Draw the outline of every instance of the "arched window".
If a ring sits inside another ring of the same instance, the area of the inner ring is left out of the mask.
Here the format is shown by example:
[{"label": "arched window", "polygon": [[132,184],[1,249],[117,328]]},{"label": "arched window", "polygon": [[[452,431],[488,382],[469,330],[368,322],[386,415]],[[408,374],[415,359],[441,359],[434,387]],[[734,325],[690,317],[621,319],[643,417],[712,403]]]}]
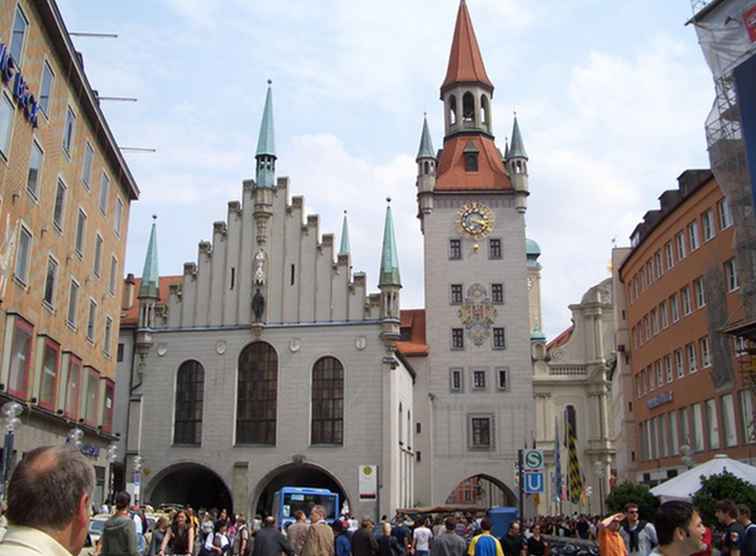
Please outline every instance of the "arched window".
[{"label": "arched window", "polygon": [[429,175],[430,171],[430,165],[428,161],[424,161],[424,175]]},{"label": "arched window", "polygon": [[574,405],[567,405],[564,411],[565,433],[565,443],[569,446],[569,440],[572,435],[577,440],[578,436],[577,426],[576,419],[576,411]]},{"label": "arched window", "polygon": [[240,444],[263,444],[276,445],[277,393],[277,355],[272,346],[263,342],[257,342],[249,345],[243,350],[239,358],[237,404],[236,442]]},{"label": "arched window", "polygon": [[467,123],[468,122],[473,122],[475,114],[474,99],[474,95],[470,92],[466,92],[463,97],[463,121]]},{"label": "arched window", "polygon": [[449,99],[449,122],[453,127],[457,122],[457,108],[456,97],[452,94]]},{"label": "arched window", "polygon": [[312,397],[311,444],[343,444],[343,367],[340,361],[330,356],[319,359],[313,368],[312,387]]},{"label": "arched window", "polygon": [[201,364],[193,360],[183,362],[177,371],[174,431],[174,444],[201,444],[204,389],[204,370]]},{"label": "arched window", "polygon": [[399,443],[402,444],[403,442],[403,407],[400,401],[398,411],[398,435]]},{"label": "arched window", "polygon": [[480,119],[483,125],[488,126],[489,122],[489,104],[488,99],[486,95],[481,95],[481,108]]}]

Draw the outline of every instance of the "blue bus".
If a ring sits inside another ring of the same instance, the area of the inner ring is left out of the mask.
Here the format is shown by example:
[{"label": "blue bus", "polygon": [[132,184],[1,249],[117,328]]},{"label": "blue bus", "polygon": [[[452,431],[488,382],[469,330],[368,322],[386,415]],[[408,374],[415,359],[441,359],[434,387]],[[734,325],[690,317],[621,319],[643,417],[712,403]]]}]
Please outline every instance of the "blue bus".
[{"label": "blue bus", "polygon": [[339,495],[326,489],[305,487],[283,487],[274,494],[271,514],[275,516],[277,526],[283,529],[289,524],[295,521],[294,515],[298,511],[303,511],[308,519],[313,506],[320,505],[326,509],[326,520],[330,525],[338,517],[339,505]]}]

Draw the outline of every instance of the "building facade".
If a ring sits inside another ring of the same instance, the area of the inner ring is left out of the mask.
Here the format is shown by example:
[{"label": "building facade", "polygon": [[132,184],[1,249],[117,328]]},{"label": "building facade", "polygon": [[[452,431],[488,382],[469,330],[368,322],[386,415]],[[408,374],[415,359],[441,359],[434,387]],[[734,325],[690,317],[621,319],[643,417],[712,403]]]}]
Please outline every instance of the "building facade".
[{"label": "building facade", "polygon": [[82,450],[95,461],[98,483],[97,502],[106,497],[106,460],[103,448],[114,439],[113,423],[116,341],[121,300],[122,273],[130,202],[138,197],[137,187],[111,133],[54,0],[8,2],[0,14],[0,72],[3,86],[0,95],[0,316],[0,404],[12,399],[24,405],[23,423],[15,438],[16,455],[40,445],[62,443],[69,429],[78,425],[85,433]]},{"label": "building facade", "polygon": [[[256,155],[256,178],[243,183],[242,200],[229,202],[227,220],[214,224],[212,241],[199,243],[197,263],[186,263],[182,276],[159,278],[156,231],[154,227],[141,279],[126,278],[121,370],[128,388],[128,409],[119,415],[130,459],[139,454],[144,460],[140,495],[151,502],[177,501],[263,513],[269,511],[272,494],[283,485],[324,486],[338,491],[356,514],[385,514],[414,505],[443,503],[460,491],[465,503],[515,503],[513,463],[535,429],[525,228],[529,162],[516,120],[507,154],[496,149],[491,122],[493,85],[487,76],[465,1],[461,1],[442,95],[445,128],[443,149],[434,152],[427,120],[422,127],[416,189],[425,256],[425,308],[399,311],[401,281],[390,205],[386,212],[378,291],[370,293],[366,274],[352,272],[346,217],[338,248],[333,234],[320,235],[318,215],[305,215],[304,198],[291,195],[289,180],[276,177],[272,90],[268,88]],[[358,469],[376,464],[379,475],[377,500],[360,493]]]},{"label": "building facade", "polygon": [[624,349],[630,356],[633,379],[633,390],[624,392],[626,406],[632,409],[637,432],[633,443],[627,446],[636,480],[652,485],[673,476],[686,468],[683,456],[699,463],[721,453],[753,464],[753,395],[740,368],[747,359],[748,342],[743,338],[733,338],[722,333],[728,323],[743,318],[738,268],[734,261],[733,224],[728,202],[709,170],[687,170],[678,179],[678,189],[666,191],[660,196],[660,209],[648,211],[631,236],[631,250],[618,270],[624,286],[629,343]]}]

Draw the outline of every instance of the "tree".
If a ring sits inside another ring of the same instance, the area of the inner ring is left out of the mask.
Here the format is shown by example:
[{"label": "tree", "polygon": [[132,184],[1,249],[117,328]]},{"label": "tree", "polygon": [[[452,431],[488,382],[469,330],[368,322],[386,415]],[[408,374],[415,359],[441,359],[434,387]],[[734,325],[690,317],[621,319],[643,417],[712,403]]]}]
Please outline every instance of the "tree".
[{"label": "tree", "polygon": [[751,484],[724,470],[722,474],[715,474],[708,477],[701,476],[702,487],[694,496],[692,502],[699,512],[705,524],[711,526],[716,525],[715,508],[717,502],[726,499],[731,499],[737,504],[744,504],[749,506],[752,511],[756,510],[756,491]]},{"label": "tree", "polygon": [[626,481],[612,489],[606,500],[606,504],[610,511],[614,513],[619,512],[624,512],[626,504],[631,503],[637,504],[639,509],[640,518],[647,521],[652,521],[657,507],[659,503],[657,499],[649,490],[647,486],[628,481]]}]

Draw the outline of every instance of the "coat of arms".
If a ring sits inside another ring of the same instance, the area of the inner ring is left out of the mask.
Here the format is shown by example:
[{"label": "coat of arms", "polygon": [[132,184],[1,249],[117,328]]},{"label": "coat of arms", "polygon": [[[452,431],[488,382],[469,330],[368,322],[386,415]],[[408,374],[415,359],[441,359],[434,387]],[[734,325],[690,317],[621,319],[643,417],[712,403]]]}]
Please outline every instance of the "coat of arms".
[{"label": "coat of arms", "polygon": [[490,335],[491,326],[495,321],[497,315],[497,311],[489,298],[485,287],[480,284],[476,283],[470,286],[467,291],[467,295],[458,313],[460,320],[465,326],[468,335],[476,346],[481,346],[487,339]]}]

